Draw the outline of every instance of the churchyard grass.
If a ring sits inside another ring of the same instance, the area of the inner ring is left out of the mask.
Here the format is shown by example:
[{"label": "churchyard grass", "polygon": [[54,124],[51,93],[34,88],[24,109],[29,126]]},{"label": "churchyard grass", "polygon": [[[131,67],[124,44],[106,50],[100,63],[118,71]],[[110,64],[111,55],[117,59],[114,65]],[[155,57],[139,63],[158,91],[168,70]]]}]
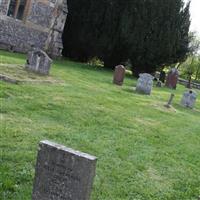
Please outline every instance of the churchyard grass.
[{"label": "churchyard grass", "polygon": [[[42,140],[47,139],[84,152],[94,155],[98,157],[95,180],[91,200],[197,200],[200,193],[200,96],[199,90],[197,103],[194,110],[187,109],[180,106],[180,101],[185,88],[179,85],[176,91],[165,88],[158,88],[154,87],[151,96],[137,94],[133,89],[137,81],[128,75],[125,79],[124,85],[120,87],[112,84],[113,72],[102,68],[64,60],[54,62],[49,78],[51,82],[39,82],[47,78],[33,74],[35,82],[28,81],[17,84],[12,84],[1,81],[0,88],[0,200],[30,200],[32,190],[38,143]],[[26,59],[24,55],[0,51],[0,63],[23,65]],[[10,71],[4,66],[0,66],[1,73],[16,77],[18,72],[13,67]],[[164,107],[172,91],[175,95],[172,108],[168,109]],[[27,77],[21,77],[24,81]]]}]

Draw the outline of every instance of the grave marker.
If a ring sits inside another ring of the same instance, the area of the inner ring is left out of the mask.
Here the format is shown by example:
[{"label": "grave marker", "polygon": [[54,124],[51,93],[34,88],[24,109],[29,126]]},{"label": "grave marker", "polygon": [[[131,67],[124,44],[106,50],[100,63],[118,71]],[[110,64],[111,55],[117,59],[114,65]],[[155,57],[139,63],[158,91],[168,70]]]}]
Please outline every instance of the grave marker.
[{"label": "grave marker", "polygon": [[171,105],[173,100],[175,96],[174,94],[171,94],[167,104],[166,103],[165,107],[170,108],[171,108]]},{"label": "grave marker", "polygon": [[39,145],[35,176],[34,185],[32,196],[32,200],[89,200],[89,198],[91,191],[93,180],[95,173],[96,162],[97,158],[88,154],[83,153],[49,141],[41,141]]},{"label": "grave marker", "polygon": [[166,86],[172,89],[176,89],[178,80],[179,74],[178,70],[176,68],[172,68],[168,74],[166,81]]},{"label": "grave marker", "polygon": [[182,105],[185,107],[192,108],[190,109],[194,108],[196,102],[197,96],[197,94],[193,91],[192,90],[184,92],[181,102],[181,106]]},{"label": "grave marker", "polygon": [[143,73],[138,75],[140,76],[137,82],[136,89],[137,92],[149,95],[151,94],[151,92],[153,85],[153,81],[154,77],[151,75],[147,73]]},{"label": "grave marker", "polygon": [[26,66],[26,68],[34,72],[38,73],[42,75],[48,75],[49,73],[52,61],[47,54],[43,51],[37,48],[34,48],[34,50],[29,52],[28,55]]},{"label": "grave marker", "polygon": [[123,65],[119,65],[115,67],[114,78],[113,79],[113,83],[117,85],[121,85],[119,86],[123,85],[124,78],[125,74],[125,67]]}]

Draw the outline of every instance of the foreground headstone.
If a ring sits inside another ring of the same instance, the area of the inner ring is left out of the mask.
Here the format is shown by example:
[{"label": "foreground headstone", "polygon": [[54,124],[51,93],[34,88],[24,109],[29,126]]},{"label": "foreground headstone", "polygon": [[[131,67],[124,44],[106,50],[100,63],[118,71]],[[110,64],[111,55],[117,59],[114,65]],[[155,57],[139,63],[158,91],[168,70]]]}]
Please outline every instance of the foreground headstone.
[{"label": "foreground headstone", "polygon": [[166,86],[172,89],[176,89],[178,80],[179,74],[178,70],[176,68],[172,68],[169,72],[167,76],[166,82]]},{"label": "foreground headstone", "polygon": [[39,49],[35,48],[34,50],[29,52],[28,55],[27,61],[26,68],[34,72],[38,73],[42,75],[48,75],[49,73],[52,61],[47,54],[43,51]]},{"label": "foreground headstone", "polygon": [[119,86],[123,85],[124,78],[125,74],[125,67],[123,65],[119,65],[115,67],[115,70],[113,79],[113,83],[117,85],[121,85]]},{"label": "foreground headstone", "polygon": [[184,92],[181,102],[181,106],[182,105],[185,107],[192,108],[190,109],[194,108],[196,102],[197,96],[197,94],[193,91],[192,90]]},{"label": "foreground headstone", "polygon": [[143,74],[139,74],[139,78],[137,82],[136,89],[137,92],[149,95],[151,94],[151,92],[153,85],[153,81],[154,77],[152,75],[145,73],[141,73]]},{"label": "foreground headstone", "polygon": [[58,144],[52,142],[46,141],[41,141],[39,145],[38,157],[37,158],[36,171],[34,185],[32,196],[32,200],[89,200],[94,176],[95,176],[96,161],[96,157],[80,152],[74,150]]}]

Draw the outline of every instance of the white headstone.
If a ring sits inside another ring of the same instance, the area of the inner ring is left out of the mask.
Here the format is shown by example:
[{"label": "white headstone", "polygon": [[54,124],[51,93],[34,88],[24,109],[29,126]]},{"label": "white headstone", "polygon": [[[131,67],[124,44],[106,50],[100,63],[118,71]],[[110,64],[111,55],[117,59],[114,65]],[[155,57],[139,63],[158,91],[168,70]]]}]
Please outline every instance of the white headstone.
[{"label": "white headstone", "polygon": [[137,82],[136,90],[137,92],[149,95],[151,94],[151,92],[153,85],[153,81],[154,77],[151,75],[147,73],[141,73],[143,74],[139,74],[139,78]]}]

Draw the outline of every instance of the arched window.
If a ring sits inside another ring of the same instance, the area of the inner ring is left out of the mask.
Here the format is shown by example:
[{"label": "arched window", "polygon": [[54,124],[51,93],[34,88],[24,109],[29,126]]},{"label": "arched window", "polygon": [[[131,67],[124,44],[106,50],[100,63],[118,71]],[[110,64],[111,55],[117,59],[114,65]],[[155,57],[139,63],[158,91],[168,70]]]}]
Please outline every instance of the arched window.
[{"label": "arched window", "polygon": [[28,6],[29,6],[30,0],[10,0],[10,2],[7,15],[16,19],[23,20],[26,18]]}]

